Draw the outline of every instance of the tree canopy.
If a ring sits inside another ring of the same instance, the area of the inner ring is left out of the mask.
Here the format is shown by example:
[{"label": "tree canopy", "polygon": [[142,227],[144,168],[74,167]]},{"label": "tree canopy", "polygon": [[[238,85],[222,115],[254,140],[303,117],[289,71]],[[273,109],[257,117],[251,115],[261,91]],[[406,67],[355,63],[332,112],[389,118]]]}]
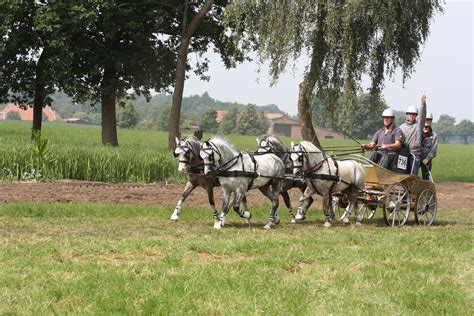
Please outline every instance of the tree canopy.
[{"label": "tree canopy", "polygon": [[261,61],[268,60],[270,67],[270,75],[275,80],[292,65],[293,61],[305,54],[310,57],[306,70],[299,87],[298,112],[303,125],[303,138],[319,144],[312,125],[309,107],[310,99],[314,94],[335,99],[342,95],[341,104],[338,109],[346,118],[345,126],[352,126],[355,109],[355,97],[360,88],[361,77],[366,74],[371,82],[371,94],[380,94],[385,76],[391,76],[397,68],[401,69],[404,81],[411,74],[420,55],[420,48],[428,36],[430,24],[435,13],[442,10],[439,0],[412,1],[401,0],[391,1],[367,0],[354,1],[342,0],[309,0],[305,1],[293,0],[234,0],[228,9],[227,23],[235,25],[242,39],[248,44],[243,46],[252,49],[257,48]]}]

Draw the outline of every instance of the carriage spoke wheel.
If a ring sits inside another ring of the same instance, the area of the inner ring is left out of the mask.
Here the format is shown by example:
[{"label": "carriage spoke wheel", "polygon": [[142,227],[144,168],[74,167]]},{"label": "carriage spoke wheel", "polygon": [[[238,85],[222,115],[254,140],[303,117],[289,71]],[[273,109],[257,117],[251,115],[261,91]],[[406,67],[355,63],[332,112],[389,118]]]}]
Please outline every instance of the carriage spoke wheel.
[{"label": "carriage spoke wheel", "polygon": [[359,207],[359,208],[358,212],[362,220],[368,220],[370,221],[374,216],[376,211],[376,207],[375,205],[371,207],[369,205],[363,204]]},{"label": "carriage spoke wheel", "polygon": [[345,206],[342,205],[341,196],[332,196],[331,205],[332,218],[338,220],[340,220],[345,211]]},{"label": "carriage spoke wheel", "polygon": [[385,221],[388,226],[403,226],[406,222],[408,218],[410,210],[411,204],[410,194],[407,187],[401,183],[396,183],[389,187],[387,191],[383,206],[383,210],[384,216]]},{"label": "carriage spoke wheel", "polygon": [[421,225],[430,226],[434,221],[436,217],[437,213],[437,204],[436,195],[434,191],[430,189],[424,189],[418,196],[416,202],[415,219],[417,224]]}]

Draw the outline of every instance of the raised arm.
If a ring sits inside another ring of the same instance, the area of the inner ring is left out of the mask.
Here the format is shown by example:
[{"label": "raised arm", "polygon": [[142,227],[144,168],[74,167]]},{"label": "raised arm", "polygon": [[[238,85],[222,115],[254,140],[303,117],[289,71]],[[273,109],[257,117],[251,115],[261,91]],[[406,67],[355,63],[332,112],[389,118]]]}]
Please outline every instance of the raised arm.
[{"label": "raised arm", "polygon": [[421,96],[421,103],[418,118],[418,127],[420,130],[422,134],[426,118],[426,99],[427,97],[425,93],[424,92]]}]

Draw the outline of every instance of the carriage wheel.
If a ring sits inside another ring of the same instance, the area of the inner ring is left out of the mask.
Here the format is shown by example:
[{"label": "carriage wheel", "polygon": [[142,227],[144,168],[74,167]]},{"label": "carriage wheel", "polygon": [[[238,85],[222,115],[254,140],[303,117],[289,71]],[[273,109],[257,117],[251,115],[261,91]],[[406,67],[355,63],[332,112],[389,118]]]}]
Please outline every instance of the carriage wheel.
[{"label": "carriage wheel", "polygon": [[370,221],[374,216],[376,211],[376,207],[374,204],[374,207],[370,208],[369,209],[369,205],[363,204],[359,207],[358,213],[359,213],[362,220],[368,220]]},{"label": "carriage wheel", "polygon": [[410,194],[406,186],[401,183],[396,183],[389,187],[386,195],[383,206],[384,217],[385,221],[388,226],[403,226],[406,222],[408,218],[410,210],[411,203]]},{"label": "carriage wheel", "polygon": [[332,196],[331,206],[332,216],[335,219],[340,220],[345,211],[345,206],[342,205],[341,197],[339,196]]},{"label": "carriage wheel", "polygon": [[424,189],[418,196],[416,201],[416,205],[415,218],[417,224],[421,225],[430,226],[434,221],[436,217],[437,213],[437,204],[436,195],[434,191],[430,189]]}]

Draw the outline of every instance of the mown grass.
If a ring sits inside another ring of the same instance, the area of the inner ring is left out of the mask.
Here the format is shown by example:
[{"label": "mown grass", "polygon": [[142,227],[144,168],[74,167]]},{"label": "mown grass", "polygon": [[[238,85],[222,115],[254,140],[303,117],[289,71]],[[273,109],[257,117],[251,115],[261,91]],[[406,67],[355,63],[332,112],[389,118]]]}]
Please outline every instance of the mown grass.
[{"label": "mown grass", "polygon": [[[0,180],[21,180],[38,179],[42,180],[67,179],[113,182],[140,182],[145,183],[163,181],[183,182],[185,177],[177,172],[177,161],[167,149],[167,132],[127,130],[119,130],[119,141],[119,148],[104,147],[101,143],[101,132],[99,127],[71,125],[56,123],[44,123],[42,136],[48,140],[48,151],[39,164],[35,156],[35,149],[30,140],[31,122],[10,122],[0,121]],[[474,168],[468,164],[474,155],[474,145],[439,145],[438,155],[435,159],[433,173],[435,181],[440,182],[451,181],[474,182]],[[227,137],[238,149],[248,151],[255,151],[257,146],[254,136],[240,136],[232,135]],[[357,147],[356,143],[351,140],[323,140],[323,146],[337,146],[341,145]],[[284,142],[289,146],[291,139],[283,138]],[[205,135],[206,140],[212,135]]]},{"label": "mown grass", "polygon": [[254,211],[254,224],[250,228],[234,214],[230,214],[228,225],[221,231],[213,230],[210,210],[184,208],[180,222],[173,223],[168,220],[171,209],[163,207],[148,207],[105,205],[39,204],[9,204],[0,206],[0,314],[84,314],[139,313],[152,314],[363,314],[471,314],[473,309],[472,226],[474,217],[472,210],[442,210],[434,227],[420,227],[413,224],[400,228],[388,228],[383,224],[380,211],[373,223],[360,227],[338,225],[330,229],[323,229],[321,211],[312,211],[306,223],[289,224],[287,216],[283,216],[282,225],[271,231],[262,230],[268,210],[259,206]]}]

